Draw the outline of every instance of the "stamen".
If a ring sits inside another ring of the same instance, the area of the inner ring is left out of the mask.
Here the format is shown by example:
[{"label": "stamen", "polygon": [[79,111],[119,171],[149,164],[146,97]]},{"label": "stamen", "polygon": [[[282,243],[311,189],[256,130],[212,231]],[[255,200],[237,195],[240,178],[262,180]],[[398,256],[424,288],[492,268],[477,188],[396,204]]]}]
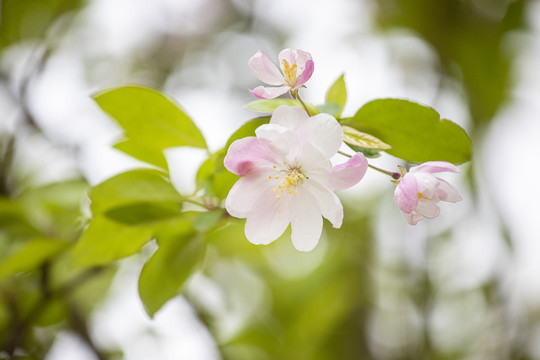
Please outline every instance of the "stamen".
[{"label": "stamen", "polygon": [[[294,195],[297,195],[298,193],[297,187],[299,182],[303,183],[306,176],[299,172],[299,168],[295,167],[289,169],[288,173],[286,174],[282,183],[278,185],[278,187],[273,189],[273,192],[278,192],[275,199],[280,199],[283,193]],[[275,177],[277,180],[278,176]]]},{"label": "stamen", "polygon": [[283,59],[282,62],[282,69],[286,80],[289,85],[292,86],[296,85],[297,79],[297,64],[294,64],[290,65],[287,60]]}]

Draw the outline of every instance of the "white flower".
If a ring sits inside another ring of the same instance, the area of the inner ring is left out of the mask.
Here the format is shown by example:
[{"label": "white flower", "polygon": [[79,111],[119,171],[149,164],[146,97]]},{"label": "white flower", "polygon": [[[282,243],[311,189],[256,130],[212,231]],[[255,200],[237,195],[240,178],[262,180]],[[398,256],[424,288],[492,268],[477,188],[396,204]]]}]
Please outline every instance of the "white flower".
[{"label": "white flower", "polygon": [[226,209],[233,217],[246,218],[245,234],[248,240],[255,244],[267,244],[278,238],[291,223],[292,241],[296,249],[303,251],[312,250],[318,242],[322,231],[323,217],[329,220],[335,228],[340,228],[343,218],[343,209],[339,198],[334,194],[334,190],[349,188],[361,180],[367,170],[367,161],[362,154],[356,154],[346,162],[332,168],[329,159],[338,151],[343,139],[343,133],[341,127],[331,115],[321,114],[311,117],[301,108],[282,106],[275,110],[269,124],[260,126],[256,131],[256,137],[249,137],[235,141],[230,147],[224,162],[226,168],[241,177],[230,191],[226,200]]}]

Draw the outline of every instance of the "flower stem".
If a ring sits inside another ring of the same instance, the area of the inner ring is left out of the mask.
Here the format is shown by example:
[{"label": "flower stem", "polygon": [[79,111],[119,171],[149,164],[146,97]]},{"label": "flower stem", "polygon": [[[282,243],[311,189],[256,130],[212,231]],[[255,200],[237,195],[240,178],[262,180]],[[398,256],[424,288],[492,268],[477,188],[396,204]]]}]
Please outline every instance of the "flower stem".
[{"label": "flower stem", "polygon": [[309,116],[311,117],[312,115],[307,106],[301,98],[298,92],[298,88],[297,90],[291,90],[291,92],[290,93],[293,98],[294,99],[298,100],[301,104]]}]

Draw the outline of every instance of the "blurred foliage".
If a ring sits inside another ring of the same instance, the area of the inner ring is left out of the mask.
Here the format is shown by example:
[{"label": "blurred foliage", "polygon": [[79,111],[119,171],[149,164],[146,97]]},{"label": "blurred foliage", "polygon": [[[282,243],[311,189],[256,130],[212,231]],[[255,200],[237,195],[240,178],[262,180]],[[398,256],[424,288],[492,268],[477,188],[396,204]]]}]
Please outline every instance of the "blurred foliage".
[{"label": "blurred foliage", "polygon": [[[309,254],[297,253],[287,239],[289,233],[266,247],[255,247],[245,240],[242,221],[230,218],[220,206],[237,177],[224,169],[223,160],[229,145],[236,139],[253,135],[256,127],[268,122],[269,117],[256,118],[243,125],[221,149],[209,155],[196,174],[197,194],[204,194],[202,201],[188,194],[180,194],[171,184],[163,150],[173,146],[192,146],[206,148],[206,142],[190,117],[170,98],[152,89],[131,86],[108,90],[93,96],[98,105],[122,126],[126,136],[114,148],[159,169],[139,169],[120,174],[92,188],[81,178],[40,185],[16,177],[15,151],[27,129],[40,130],[27,106],[24,87],[17,98],[23,117],[14,132],[1,133],[0,160],[0,358],[43,359],[60,331],[68,330],[79,336],[98,359],[122,358],[116,349],[99,349],[89,332],[88,319],[107,293],[119,259],[139,252],[143,245],[155,250],[142,265],[138,287],[141,300],[149,316],[156,315],[167,301],[181,293],[187,298],[214,338],[223,359],[321,359],[532,359],[523,343],[532,336],[533,320],[516,329],[507,325],[501,281],[496,278],[489,279],[480,287],[448,295],[431,272],[429,260],[452,238],[452,230],[430,236],[423,265],[415,267],[401,259],[383,262],[377,240],[377,212],[383,199],[376,193],[344,203],[346,216],[341,230],[325,227],[325,234],[317,249]],[[378,0],[377,19],[382,29],[408,29],[437,50],[443,75],[452,77],[464,86],[476,136],[485,128],[507,98],[512,84],[511,69],[516,53],[508,50],[507,40],[514,30],[525,30],[526,0]],[[396,156],[412,161],[426,161],[409,152],[429,143],[435,148],[448,143],[449,161],[461,163],[470,158],[470,144],[457,126],[433,140],[415,137],[410,148],[388,137],[384,129],[374,130],[366,125],[378,114],[408,115],[409,125],[404,131],[414,135],[424,131],[410,119],[438,120],[439,116],[419,104],[382,99],[384,107],[373,114],[362,108],[352,119],[341,119],[358,130],[364,130],[393,146]],[[219,24],[207,33],[182,36],[168,35],[154,42],[149,50],[130,59],[134,68],[144,68],[153,76],[147,81],[156,87],[164,84],[188,49],[204,50],[216,33],[233,25],[248,32],[254,19],[250,13],[238,11],[233,2],[224,1],[224,12]],[[28,40],[42,40],[55,21],[85,5],[83,1],[38,1],[0,0],[0,51]],[[328,90],[324,105],[306,104],[312,113],[327,112],[339,117],[348,98],[343,75]],[[209,307],[204,294],[189,285],[194,273],[205,278],[220,289],[225,307],[221,310]],[[267,113],[284,104],[300,106],[296,100],[253,100],[246,108]],[[442,313],[455,320],[439,333],[434,319]],[[359,150],[376,157],[380,149],[367,148]],[[89,197],[92,220],[84,212]],[[268,29],[264,23],[262,30],[278,34],[282,29]],[[12,92],[12,84],[1,82],[3,89]],[[277,48],[283,39],[269,38]],[[2,73],[2,81],[12,74]]]}]

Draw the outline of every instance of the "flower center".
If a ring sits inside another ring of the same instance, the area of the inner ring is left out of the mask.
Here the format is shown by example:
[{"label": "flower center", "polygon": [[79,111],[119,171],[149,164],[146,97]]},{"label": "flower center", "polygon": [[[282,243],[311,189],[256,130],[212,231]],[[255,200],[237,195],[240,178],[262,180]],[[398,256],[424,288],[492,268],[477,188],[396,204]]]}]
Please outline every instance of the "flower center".
[{"label": "flower center", "polygon": [[433,200],[423,194],[419,192],[417,192],[417,196],[419,200],[420,199]]},{"label": "flower center", "polygon": [[289,64],[287,60],[283,59],[282,62],[282,70],[284,74],[285,79],[289,85],[289,86],[293,87],[296,85],[297,79],[297,64]]},{"label": "flower center", "polygon": [[[269,176],[269,179],[281,179],[281,183],[272,191],[276,193],[276,199],[281,199],[283,194],[289,194],[294,195],[298,194],[297,186],[298,182],[303,183],[306,177],[301,171],[299,167],[291,167],[287,170],[281,170],[285,175],[281,175]],[[277,168],[275,165],[272,167]]]}]

